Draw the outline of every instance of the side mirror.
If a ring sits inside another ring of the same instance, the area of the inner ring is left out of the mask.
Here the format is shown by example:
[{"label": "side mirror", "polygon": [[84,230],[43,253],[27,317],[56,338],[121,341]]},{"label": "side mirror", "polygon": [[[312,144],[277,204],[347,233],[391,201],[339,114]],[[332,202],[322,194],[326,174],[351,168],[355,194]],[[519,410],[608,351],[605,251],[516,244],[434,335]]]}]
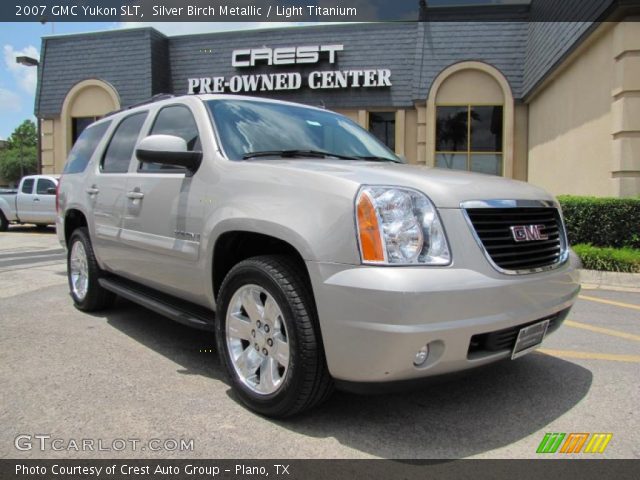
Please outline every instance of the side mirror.
[{"label": "side mirror", "polygon": [[46,194],[49,195],[55,195],[57,189],[54,187],[50,187],[52,188],[48,188]]},{"label": "side mirror", "polygon": [[198,151],[188,151],[186,141],[182,138],[170,135],[150,135],[141,140],[136,147],[136,156],[141,162],[154,163],[187,168],[187,176],[191,176],[196,172],[200,165],[202,160],[202,152]]}]

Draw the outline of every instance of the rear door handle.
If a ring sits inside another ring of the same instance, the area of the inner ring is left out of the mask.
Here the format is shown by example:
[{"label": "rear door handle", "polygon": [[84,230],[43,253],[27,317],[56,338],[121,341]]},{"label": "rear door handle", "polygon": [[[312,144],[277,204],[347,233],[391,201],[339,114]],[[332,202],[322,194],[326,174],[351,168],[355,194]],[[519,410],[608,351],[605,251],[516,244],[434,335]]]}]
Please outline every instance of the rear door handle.
[{"label": "rear door handle", "polygon": [[141,199],[144,197],[144,193],[135,190],[127,193],[127,197],[130,199],[136,200],[137,199]]},{"label": "rear door handle", "polygon": [[89,195],[96,195],[99,193],[99,189],[94,186],[93,186],[86,189],[86,193]]},{"label": "rear door handle", "polygon": [[34,198],[33,200],[34,202],[38,202],[41,200],[38,198]]}]

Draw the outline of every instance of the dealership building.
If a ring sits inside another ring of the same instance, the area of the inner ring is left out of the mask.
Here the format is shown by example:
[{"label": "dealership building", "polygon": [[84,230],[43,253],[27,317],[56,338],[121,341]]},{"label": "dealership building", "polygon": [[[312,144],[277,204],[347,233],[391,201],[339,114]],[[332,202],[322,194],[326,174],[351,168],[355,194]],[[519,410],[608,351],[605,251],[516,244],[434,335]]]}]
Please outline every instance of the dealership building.
[{"label": "dealership building", "polygon": [[269,97],[317,106],[342,113],[370,131],[410,163],[474,171],[525,180],[559,194],[571,194],[624,197],[640,195],[640,20],[628,14],[608,17],[608,22],[530,22],[534,2],[499,22],[451,22],[447,21],[325,25],[166,37],[153,27],[45,37],[42,42],[35,111],[40,127],[41,169],[43,173],[61,173],[68,152],[84,127],[107,113],[146,100],[157,94],[232,93]]}]

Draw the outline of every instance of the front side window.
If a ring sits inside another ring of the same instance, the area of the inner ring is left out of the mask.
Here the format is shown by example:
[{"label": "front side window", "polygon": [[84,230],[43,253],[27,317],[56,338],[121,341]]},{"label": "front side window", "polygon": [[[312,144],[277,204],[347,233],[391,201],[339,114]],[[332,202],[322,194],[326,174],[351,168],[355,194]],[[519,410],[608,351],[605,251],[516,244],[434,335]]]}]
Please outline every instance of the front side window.
[{"label": "front side window", "polygon": [[103,173],[126,173],[128,169],[137,141],[140,131],[147,116],[147,112],[140,112],[125,118],[117,127],[112,137],[102,162],[101,168]]},{"label": "front side window", "polygon": [[[201,151],[201,145],[199,133],[194,117],[188,107],[181,105],[167,106],[159,111],[149,135],[155,135],[159,134],[176,136],[185,140],[188,151]],[[139,171],[145,171],[149,172],[166,170],[175,172],[178,171],[184,171],[184,168],[163,164],[145,162],[140,164]]]},{"label": "front side window", "polygon": [[36,192],[40,195],[55,195],[56,186],[54,182],[50,179],[40,178],[38,180]]},{"label": "front side window", "polygon": [[272,155],[277,157],[279,152],[313,151],[334,155],[348,159],[374,159],[401,162],[395,154],[368,132],[347,118],[332,112],[295,105],[248,100],[223,99],[206,102],[211,112],[225,153],[231,160],[238,160],[249,157],[256,153],[276,152]]},{"label": "front side window", "polygon": [[479,106],[467,105],[465,106],[438,106],[436,117],[436,166],[442,168],[465,170],[496,175],[501,175],[503,167],[503,106]]}]

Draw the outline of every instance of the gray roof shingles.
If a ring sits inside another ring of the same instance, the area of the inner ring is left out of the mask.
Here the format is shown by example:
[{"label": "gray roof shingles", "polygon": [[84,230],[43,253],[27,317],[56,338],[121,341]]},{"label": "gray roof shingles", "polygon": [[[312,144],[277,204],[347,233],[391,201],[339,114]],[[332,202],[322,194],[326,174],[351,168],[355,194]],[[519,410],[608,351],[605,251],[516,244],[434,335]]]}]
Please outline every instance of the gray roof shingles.
[{"label": "gray roof shingles", "polygon": [[[430,86],[437,75],[449,65],[466,60],[479,60],[493,65],[505,75],[517,100],[522,100],[594,25],[586,22],[531,23],[524,21],[506,22],[454,22],[345,24],[311,27],[216,33],[166,37],[152,28],[145,28],[51,37],[43,39],[40,79],[36,96],[36,116],[47,118],[59,115],[66,93],[78,82],[87,78],[97,78],[112,84],[118,92],[123,106],[145,100],[157,93],[186,93],[189,77],[224,76],[280,71],[300,71],[304,76],[314,69],[332,69],[390,68],[393,88],[368,88],[340,90],[302,90],[266,93],[271,97],[336,108],[407,107],[427,98]],[[231,65],[231,53],[233,49],[265,46],[269,47],[344,43],[335,65],[323,65],[287,67],[258,67],[250,69],[234,69]],[[536,0],[542,3],[552,0]]]}]

